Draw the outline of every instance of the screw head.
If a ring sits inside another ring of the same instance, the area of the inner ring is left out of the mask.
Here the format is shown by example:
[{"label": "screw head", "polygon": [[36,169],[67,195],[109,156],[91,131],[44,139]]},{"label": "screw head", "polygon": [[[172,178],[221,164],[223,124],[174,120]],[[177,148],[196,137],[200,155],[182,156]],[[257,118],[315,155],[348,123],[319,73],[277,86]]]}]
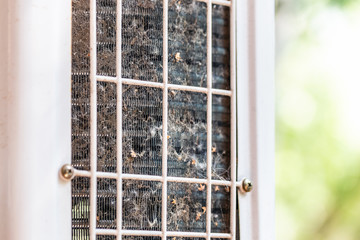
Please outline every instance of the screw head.
[{"label": "screw head", "polygon": [[72,165],[69,164],[65,164],[65,166],[64,164],[60,170],[60,174],[63,179],[68,181],[73,179],[75,175],[75,171]]},{"label": "screw head", "polygon": [[242,187],[243,191],[249,193],[247,192],[251,192],[253,188],[253,184],[249,179],[245,178],[246,179],[243,179],[242,183]]}]

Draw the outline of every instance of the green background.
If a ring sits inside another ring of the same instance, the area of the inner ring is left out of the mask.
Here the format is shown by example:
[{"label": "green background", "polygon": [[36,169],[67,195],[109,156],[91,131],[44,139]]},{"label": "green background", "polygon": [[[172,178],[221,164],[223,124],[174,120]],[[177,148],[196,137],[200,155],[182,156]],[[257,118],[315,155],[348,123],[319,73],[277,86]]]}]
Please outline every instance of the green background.
[{"label": "green background", "polygon": [[360,1],[348,0],[279,0],[276,4],[276,63],[277,105],[276,146],[276,224],[277,240],[360,240],[360,93]]}]

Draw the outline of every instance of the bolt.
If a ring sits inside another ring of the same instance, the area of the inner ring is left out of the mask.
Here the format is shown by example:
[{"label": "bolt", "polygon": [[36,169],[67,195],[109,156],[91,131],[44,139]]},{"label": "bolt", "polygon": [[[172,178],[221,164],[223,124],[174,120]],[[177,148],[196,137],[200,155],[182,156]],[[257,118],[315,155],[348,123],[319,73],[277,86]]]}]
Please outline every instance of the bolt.
[{"label": "bolt", "polygon": [[72,165],[68,164],[64,164],[66,165],[63,165],[60,171],[60,174],[63,179],[68,181],[74,179],[72,178],[76,175],[74,173],[75,171]]},{"label": "bolt", "polygon": [[247,192],[251,192],[253,188],[253,184],[252,183],[249,179],[245,178],[246,179],[243,179],[242,183],[242,187],[243,191],[249,193]]}]

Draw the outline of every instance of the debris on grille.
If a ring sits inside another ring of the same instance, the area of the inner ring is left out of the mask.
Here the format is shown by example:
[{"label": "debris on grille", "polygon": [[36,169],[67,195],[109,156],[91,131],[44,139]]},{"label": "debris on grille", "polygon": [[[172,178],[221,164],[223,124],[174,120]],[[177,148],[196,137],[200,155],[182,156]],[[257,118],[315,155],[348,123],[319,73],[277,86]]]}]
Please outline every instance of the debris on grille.
[{"label": "debris on grille", "polygon": [[85,170],[90,170],[89,150],[90,140],[90,82],[89,78],[90,64],[90,57],[89,59],[90,49],[89,42],[90,30],[89,1],[79,0],[73,0],[72,5],[72,165],[78,169]]},{"label": "debris on grille", "polygon": [[162,82],[162,74],[163,68],[162,64],[163,42],[163,11],[162,0],[123,0],[122,3],[122,77],[139,80],[143,80],[157,82]]},{"label": "debris on grille", "polygon": [[107,76],[116,76],[116,10],[117,0],[97,0],[96,4],[97,14],[97,63],[97,74]]},{"label": "debris on grille", "polygon": [[123,207],[122,211],[123,223],[123,229],[134,230],[161,230],[161,217],[162,195],[162,183],[160,182],[147,181],[129,180],[123,180]]},{"label": "debris on grille", "polygon": [[123,137],[122,141],[123,145],[123,172],[128,173],[135,174],[156,175],[160,176],[162,173],[162,156],[161,152],[162,144],[162,89],[144,87],[123,85]]},{"label": "debris on grille", "polygon": [[[73,0],[72,3],[72,164],[75,168],[83,170],[90,170],[90,82],[89,78],[90,66],[90,44],[89,40],[90,32],[90,26],[89,1],[81,0]],[[77,240],[82,239],[87,240],[89,236],[89,209],[90,201],[89,192],[90,184],[88,178],[75,177],[72,181],[72,239]]]},{"label": "debris on grille", "polygon": [[207,95],[202,93],[180,91],[174,90],[169,90],[168,129],[168,175],[178,177],[206,178],[206,164],[207,142],[206,119],[207,121]]},{"label": "debris on grille", "polygon": [[98,235],[96,238],[96,240],[116,240],[116,236],[110,236],[102,235]]},{"label": "debris on grille", "polygon": [[[117,83],[99,82],[95,85],[97,89],[97,172],[117,172],[117,150],[122,147],[123,173],[162,176],[162,141],[168,141],[168,176],[205,179],[207,175],[207,134],[212,133],[212,179],[223,180],[230,180],[230,97],[213,95],[212,106],[212,129],[207,131],[207,94],[203,93],[174,90],[168,90],[168,135],[163,137],[163,89],[123,84],[122,99],[117,99]],[[190,86],[207,87],[207,27],[212,27],[212,58],[213,78],[212,87],[220,89],[230,89],[230,13],[228,7],[212,5],[212,26],[207,26],[207,3],[192,0],[169,0],[168,40],[169,46],[168,65],[169,83]],[[121,62],[122,78],[159,82],[163,82],[163,0],[122,0]],[[117,179],[97,179],[96,228],[101,229],[117,229],[117,211],[122,211],[122,229],[161,231],[162,215],[162,182],[134,180],[123,180],[123,192],[121,199],[117,199]],[[72,39],[72,164],[76,169],[90,170],[90,35],[89,0],[73,0]],[[202,184],[168,182],[167,211],[167,231],[206,232],[206,212],[211,210],[211,232],[230,233],[230,188],[226,186],[212,186],[212,194],[211,209],[206,209],[206,185]],[[116,18],[117,0],[96,0],[96,21],[97,75],[116,77],[116,47]],[[73,240],[89,240],[90,178],[76,177],[72,182],[72,230]],[[123,236],[124,240],[160,240],[160,237]],[[117,125],[117,101],[122,100],[122,126]],[[200,238],[169,237],[168,240],[205,240]],[[116,236],[107,236],[97,235],[96,240],[115,240]],[[117,136],[117,127],[122,127],[123,136]],[[117,137],[122,137],[122,146],[117,146]],[[117,209],[117,201],[122,201],[123,209]]]},{"label": "debris on grille", "polygon": [[90,65],[90,13],[89,14],[90,8],[89,1],[81,0],[73,0],[72,3],[72,73],[89,73]]},{"label": "debris on grille", "polygon": [[97,205],[96,222],[97,228],[106,229],[116,229],[116,214],[117,208],[116,210],[117,204],[117,186],[116,179],[97,179]]},{"label": "debris on grille", "polygon": [[89,233],[89,228],[88,226],[83,228],[81,227],[73,227],[72,230],[72,239],[75,240],[90,240]]},{"label": "debris on grille", "polygon": [[80,170],[90,170],[90,107],[90,94],[89,89],[90,87],[89,74],[73,73],[72,76],[72,165],[76,168]]},{"label": "debris on grille", "polygon": [[168,31],[169,48],[168,65],[169,83],[183,85],[189,85],[193,86],[206,87],[207,66],[206,62],[207,58],[207,50],[206,46],[207,38],[207,22],[206,18],[207,8],[206,3],[193,0],[184,0],[180,1],[176,0],[169,0],[169,5],[168,18],[169,16]]},{"label": "debris on grille", "polygon": [[186,237],[167,237],[167,240],[205,240],[205,238],[200,238]]},{"label": "debris on grille", "polygon": [[230,101],[230,97],[224,96],[219,96],[213,95],[212,104],[212,159],[212,178],[218,180],[230,180],[230,167],[231,163],[230,159],[231,149],[231,116]]},{"label": "debris on grille", "polygon": [[161,237],[149,236],[123,236],[122,239],[125,240],[159,240],[163,239]]},{"label": "debris on grille", "polygon": [[202,184],[179,183],[175,182],[168,182],[168,200],[167,207],[168,211],[167,222],[167,230],[172,231],[201,232],[206,232],[206,185]]},{"label": "debris on grille", "polygon": [[213,5],[212,14],[212,40],[213,44],[212,49],[212,58],[213,88],[230,90],[230,10],[228,6]]},{"label": "debris on grille", "polygon": [[89,208],[90,202],[89,191],[90,183],[89,178],[76,177],[71,181],[72,187],[72,233],[73,239],[87,239],[84,237],[89,236]]},{"label": "debris on grille", "polygon": [[230,233],[230,187],[228,186],[221,186],[214,185],[212,186],[211,211],[211,231],[215,233]]},{"label": "debris on grille", "polygon": [[117,161],[116,156],[117,151],[116,146],[117,121],[116,106],[117,108],[116,84],[107,82],[98,82],[97,85],[97,149],[98,153],[97,166],[97,171],[108,172],[116,172]]}]

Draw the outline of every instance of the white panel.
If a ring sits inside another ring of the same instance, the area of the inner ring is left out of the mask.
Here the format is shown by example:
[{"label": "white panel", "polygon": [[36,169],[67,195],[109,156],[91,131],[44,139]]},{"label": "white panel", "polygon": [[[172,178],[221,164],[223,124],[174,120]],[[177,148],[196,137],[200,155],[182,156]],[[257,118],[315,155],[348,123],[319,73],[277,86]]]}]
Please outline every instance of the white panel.
[{"label": "white panel", "polygon": [[[1,146],[1,158],[8,174],[6,183],[7,193],[1,197],[1,209],[6,206],[6,212],[1,214],[1,220],[6,220],[6,228],[0,229],[2,234],[1,239],[14,240],[22,240],[26,239],[43,240],[53,239],[70,240],[71,236],[71,206],[70,183],[61,181],[58,172],[62,164],[70,162],[71,119],[70,108],[70,82],[71,0],[10,0],[0,2],[1,11],[9,12],[8,20],[7,31],[2,29],[0,38],[1,48],[7,47],[7,52],[1,51],[1,106],[1,143],[7,142]],[[9,65],[5,68],[3,63],[5,58]],[[4,42],[8,38],[8,46]]]},{"label": "white panel", "polygon": [[0,31],[3,35],[0,35],[0,74],[2,80],[0,80],[0,216],[4,216],[0,218],[0,239],[8,239],[6,231],[7,227],[8,227],[5,213],[7,208],[6,203],[6,194],[8,190],[7,181],[7,141],[7,111],[6,113],[7,105],[6,99],[7,97],[7,81],[4,81],[3,76],[6,76],[7,72],[7,52],[8,42],[6,31],[7,33],[8,15],[8,5],[7,1],[2,1],[0,4]]},{"label": "white panel", "polygon": [[254,7],[255,15],[255,44],[256,48],[255,52],[256,100],[256,114],[257,134],[256,138],[257,148],[257,187],[258,191],[254,191],[257,195],[258,219],[257,225],[259,234],[258,239],[263,240],[270,240],[275,239],[275,145],[275,109],[274,105],[275,97],[274,66],[274,60],[275,38],[274,34],[275,22],[275,3],[271,0],[257,0]]},{"label": "white panel", "polygon": [[[245,0],[236,2],[236,30],[237,74],[237,153],[238,181],[246,177],[253,180],[253,177],[251,173],[251,145],[250,129],[251,125],[250,112],[250,96],[249,92],[250,88],[250,68],[251,64],[250,57],[250,50],[253,46],[250,35],[251,29],[249,7],[251,0]],[[240,240],[249,240],[253,239],[253,233],[252,228],[253,224],[252,211],[253,193],[239,195],[239,206],[240,212],[239,216],[240,228]]]},{"label": "white panel", "polygon": [[275,239],[275,187],[274,164],[274,133],[275,129],[274,120],[274,25],[274,1],[264,0],[245,0],[237,2],[237,64],[238,136],[238,180],[247,177],[253,180],[254,188],[252,193],[245,195],[240,195],[240,228],[241,240],[270,240]]}]

